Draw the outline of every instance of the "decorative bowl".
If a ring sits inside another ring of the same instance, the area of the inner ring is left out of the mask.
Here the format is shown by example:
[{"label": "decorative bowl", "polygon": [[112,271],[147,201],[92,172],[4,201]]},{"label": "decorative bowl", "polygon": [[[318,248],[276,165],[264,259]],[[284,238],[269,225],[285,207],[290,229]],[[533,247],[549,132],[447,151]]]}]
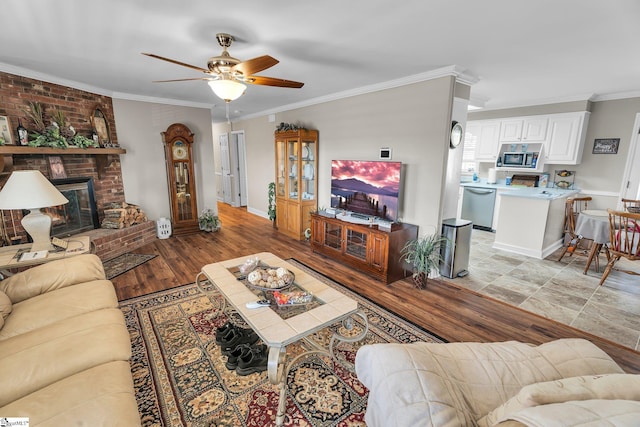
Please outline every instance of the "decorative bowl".
[{"label": "decorative bowl", "polygon": [[250,272],[247,276],[247,281],[249,285],[258,289],[270,291],[283,289],[293,284],[295,276],[291,271],[282,267],[270,267],[259,267]]}]

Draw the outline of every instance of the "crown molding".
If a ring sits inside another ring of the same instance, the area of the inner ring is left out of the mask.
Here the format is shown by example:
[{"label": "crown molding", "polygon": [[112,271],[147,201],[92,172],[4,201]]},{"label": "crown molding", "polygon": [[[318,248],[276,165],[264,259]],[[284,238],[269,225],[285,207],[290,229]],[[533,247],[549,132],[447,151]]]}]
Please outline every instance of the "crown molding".
[{"label": "crown molding", "polygon": [[620,92],[605,94],[600,95],[596,94],[592,97],[591,101],[597,102],[600,101],[604,101],[624,99],[633,98],[640,98],[640,91],[629,91],[625,92]]},{"label": "crown molding", "polygon": [[280,106],[276,108],[238,117],[234,120],[243,120],[255,118],[306,107],[366,94],[399,87],[430,80],[448,76],[454,76],[457,82],[471,85],[476,83],[480,80],[466,72],[464,69],[456,65],[453,65],[413,75],[397,79],[352,89],[295,103]]},{"label": "crown molding", "polygon": [[29,69],[4,63],[0,63],[0,71],[36,80],[45,81],[49,83],[68,87],[117,99],[129,100],[154,103],[184,106],[211,109],[211,104],[200,103],[171,99],[159,98],[112,91],[99,87],[78,82],[39,72]]},{"label": "crown molding", "polygon": [[0,63],[0,71],[37,80],[41,80],[50,83],[70,87],[72,88],[106,96],[111,96],[112,92],[103,88],[74,81],[39,72],[29,69],[4,63]]},{"label": "crown molding", "polygon": [[[507,109],[533,106],[555,104],[580,101],[587,101],[596,102],[635,98],[640,98],[640,91],[627,91],[625,92],[619,92],[604,94],[597,94],[593,93],[581,94],[572,96],[532,100],[524,101],[517,103],[506,105],[483,107],[481,111],[491,111]],[[471,100],[476,99],[472,95]],[[485,102],[489,102],[488,98]],[[470,103],[475,105],[473,101]]]},{"label": "crown molding", "polygon": [[582,101],[592,101],[595,94],[589,93],[591,94],[584,94],[572,96],[552,98],[531,100],[526,100],[521,102],[509,104],[484,107],[481,111],[491,111],[507,109],[554,104]]},{"label": "crown molding", "polygon": [[136,95],[126,93],[118,92],[113,92],[111,96],[114,99],[127,100],[143,102],[163,104],[169,105],[189,107],[209,109],[213,109],[217,104],[202,103],[180,100],[165,98],[161,98],[148,96]]}]

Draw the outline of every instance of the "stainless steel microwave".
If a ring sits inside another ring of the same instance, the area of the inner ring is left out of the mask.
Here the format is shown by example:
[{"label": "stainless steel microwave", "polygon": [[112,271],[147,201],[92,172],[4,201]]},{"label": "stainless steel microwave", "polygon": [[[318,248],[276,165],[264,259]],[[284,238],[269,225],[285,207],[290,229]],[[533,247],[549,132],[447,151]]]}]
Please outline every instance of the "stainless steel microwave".
[{"label": "stainless steel microwave", "polygon": [[502,167],[514,167],[531,168],[535,168],[537,164],[539,153],[535,152],[504,152],[502,160]]}]

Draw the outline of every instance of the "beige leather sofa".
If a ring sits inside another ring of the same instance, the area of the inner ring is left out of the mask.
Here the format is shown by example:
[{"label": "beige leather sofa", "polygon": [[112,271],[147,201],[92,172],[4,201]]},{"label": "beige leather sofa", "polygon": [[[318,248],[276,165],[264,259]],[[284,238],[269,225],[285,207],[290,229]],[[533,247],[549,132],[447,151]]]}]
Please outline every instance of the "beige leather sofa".
[{"label": "beige leather sofa", "polygon": [[67,259],[53,261],[19,273],[0,282],[0,417],[29,417],[30,426],[140,426],[129,361],[131,350],[130,340],[112,283],[106,279],[101,261],[96,255],[80,255]]},{"label": "beige leather sofa", "polygon": [[359,379],[370,390],[365,418],[368,427],[445,426],[546,426],[593,426],[598,425],[637,426],[640,419],[640,375],[627,374],[605,353],[589,341],[578,339],[562,339],[537,346],[516,342],[492,343],[459,343],[439,344],[427,343],[366,345],[359,349],[356,358],[356,372]]}]

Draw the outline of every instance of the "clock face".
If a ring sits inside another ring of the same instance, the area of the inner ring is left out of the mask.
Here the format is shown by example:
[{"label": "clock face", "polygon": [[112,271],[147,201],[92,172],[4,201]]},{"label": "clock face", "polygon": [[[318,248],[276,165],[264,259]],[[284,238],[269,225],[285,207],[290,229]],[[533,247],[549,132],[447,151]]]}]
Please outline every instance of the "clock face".
[{"label": "clock face", "polygon": [[450,140],[450,145],[452,148],[456,148],[461,143],[463,136],[463,131],[462,126],[460,123],[454,122],[454,124],[451,131]]},{"label": "clock face", "polygon": [[173,154],[173,158],[181,160],[187,158],[188,154],[187,150],[184,144],[180,141],[179,141],[175,143],[174,142],[173,151],[172,149]]}]

